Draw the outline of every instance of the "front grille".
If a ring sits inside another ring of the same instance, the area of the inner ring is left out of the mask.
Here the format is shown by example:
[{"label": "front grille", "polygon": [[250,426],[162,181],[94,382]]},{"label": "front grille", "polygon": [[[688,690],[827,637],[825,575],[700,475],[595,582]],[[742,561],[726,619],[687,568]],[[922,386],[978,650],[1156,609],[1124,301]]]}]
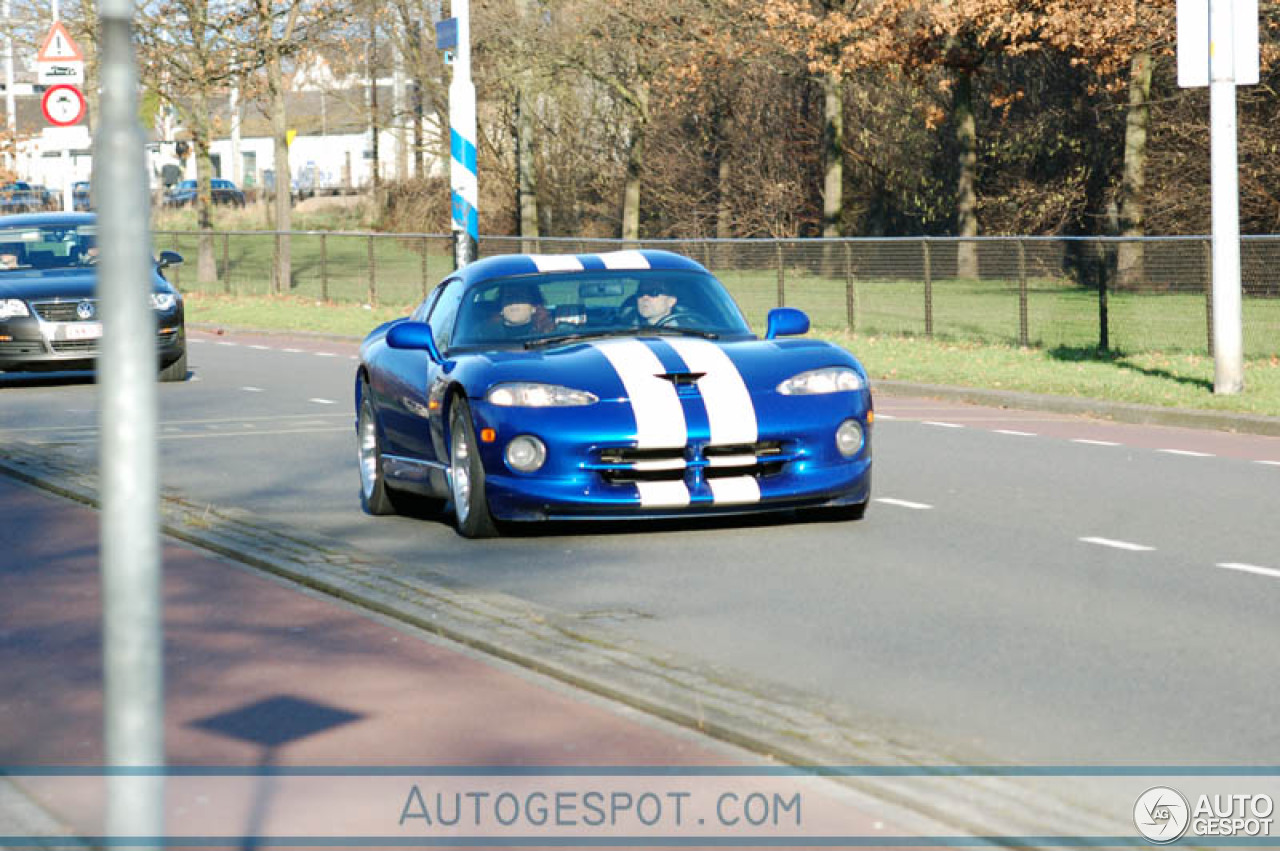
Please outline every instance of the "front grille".
[{"label": "front grille", "polygon": [[91,340],[67,341],[54,341],[50,344],[56,354],[96,354],[99,349],[99,340],[93,339]]},{"label": "front grille", "polygon": [[97,299],[75,299],[77,300],[36,302],[32,306],[40,318],[48,322],[69,322],[82,321],[77,313],[79,304],[83,301],[88,301],[94,305],[94,315],[89,321],[97,320]]},{"label": "front grille", "polygon": [[22,341],[0,341],[0,355],[37,355],[45,353],[42,345],[36,342]]},{"label": "front grille", "polygon": [[752,476],[759,478],[778,474],[791,458],[785,446],[779,441],[762,441],[746,444],[658,449],[608,448],[598,452],[598,463],[591,466],[609,483],[630,483],[648,481],[682,481],[690,469],[699,469],[706,478],[722,478]]}]

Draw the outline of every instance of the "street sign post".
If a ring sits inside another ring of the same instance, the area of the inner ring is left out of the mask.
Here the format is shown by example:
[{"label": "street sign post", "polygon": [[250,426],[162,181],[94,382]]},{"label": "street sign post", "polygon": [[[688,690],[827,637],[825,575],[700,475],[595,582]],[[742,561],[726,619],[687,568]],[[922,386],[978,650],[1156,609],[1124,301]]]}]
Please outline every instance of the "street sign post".
[{"label": "street sign post", "polygon": [[[84,83],[84,55],[61,21],[55,19],[37,54],[36,61],[38,82],[50,86],[41,102],[46,120],[56,128],[67,128],[78,124],[85,116],[87,105],[83,94],[77,86]],[[63,209],[73,210],[73,188],[74,176],[72,172],[71,145],[62,146],[62,187]]]},{"label": "street sign post", "polygon": [[1178,0],[1178,77],[1181,87],[1210,87],[1212,230],[1212,295],[1215,372],[1214,393],[1237,394],[1244,390],[1244,381],[1237,144],[1236,85],[1257,84],[1259,76],[1258,0]]}]

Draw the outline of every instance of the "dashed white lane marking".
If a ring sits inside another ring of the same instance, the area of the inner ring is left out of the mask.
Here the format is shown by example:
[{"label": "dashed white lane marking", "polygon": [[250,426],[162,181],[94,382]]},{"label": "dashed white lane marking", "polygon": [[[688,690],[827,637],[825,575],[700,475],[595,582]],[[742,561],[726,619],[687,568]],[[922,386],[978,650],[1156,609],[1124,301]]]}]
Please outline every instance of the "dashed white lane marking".
[{"label": "dashed white lane marking", "polygon": [[1154,547],[1135,543],[1117,540],[1098,537],[1081,537],[1080,541],[1086,543],[1134,552],[1144,552],[1155,551]]},{"label": "dashed white lane marking", "polygon": [[1084,445],[1111,447],[1121,446],[1118,442],[1078,438],[1076,439],[1072,439],[1071,442]]},{"label": "dashed white lane marking", "polygon": [[1003,429],[996,429],[995,433],[1011,436],[1030,437],[1038,436],[1035,433],[1015,430]]},{"label": "dashed white lane marking", "polygon": [[315,355],[319,357],[325,357],[327,358],[336,357],[336,354],[331,352],[316,352]]},{"label": "dashed white lane marking", "polygon": [[899,418],[897,416],[886,414],[881,414],[877,413],[876,416],[877,419],[889,421],[897,420]]},{"label": "dashed white lane marking", "polygon": [[924,425],[943,428],[956,429],[961,429],[966,427],[962,425],[954,423],[937,421],[923,421],[922,424]]},{"label": "dashed white lane marking", "polygon": [[1232,570],[1270,577],[1271,578],[1280,578],[1280,570],[1250,564],[1225,562],[1217,564],[1216,567],[1224,569]]},{"label": "dashed white lane marking", "polygon": [[307,401],[317,404],[326,405],[332,405],[337,404],[336,401],[322,398],[312,398]]},{"label": "dashed white lane marking", "polygon": [[251,386],[245,386],[241,388],[243,391],[253,393],[261,393],[266,391],[262,388]]},{"label": "dashed white lane marking", "polygon": [[254,350],[267,351],[271,350],[271,347],[263,345],[258,344],[254,344],[247,347]]},{"label": "dashed white lane marking", "polygon": [[873,501],[880,503],[915,510],[928,510],[933,508],[933,505],[892,498],[877,498]]},{"label": "dashed white lane marking", "polygon": [[1261,465],[1274,466],[1280,467],[1280,461],[1264,460],[1259,460],[1254,462]]},{"label": "dashed white lane marking", "polygon": [[1156,451],[1161,453],[1189,457],[1216,457],[1210,453],[1186,450],[1172,449],[1157,449]]},{"label": "dashed white lane marking", "polygon": [[302,353],[303,350],[296,348],[285,348],[281,350],[287,353]]},{"label": "dashed white lane marking", "polygon": [[239,345],[238,343],[227,341],[218,341],[217,345],[225,347],[238,347]]}]

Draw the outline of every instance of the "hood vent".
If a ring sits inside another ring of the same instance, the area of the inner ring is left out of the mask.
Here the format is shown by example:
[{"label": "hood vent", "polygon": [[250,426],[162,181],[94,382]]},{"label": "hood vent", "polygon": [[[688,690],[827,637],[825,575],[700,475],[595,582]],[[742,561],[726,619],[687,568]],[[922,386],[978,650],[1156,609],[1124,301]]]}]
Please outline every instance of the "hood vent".
[{"label": "hood vent", "polygon": [[680,372],[678,373],[667,373],[657,374],[656,377],[670,382],[678,387],[695,385],[698,380],[705,376],[706,373],[700,372]]}]

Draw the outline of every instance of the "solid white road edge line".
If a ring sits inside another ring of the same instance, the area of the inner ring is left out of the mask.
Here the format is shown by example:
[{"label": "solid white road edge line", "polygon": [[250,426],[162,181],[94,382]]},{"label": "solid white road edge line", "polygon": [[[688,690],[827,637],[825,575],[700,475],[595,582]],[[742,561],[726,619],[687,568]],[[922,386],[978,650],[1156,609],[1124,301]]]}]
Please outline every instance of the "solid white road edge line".
[{"label": "solid white road edge line", "polygon": [[1155,547],[1129,542],[1097,537],[1081,537],[1078,541],[1123,550],[1137,552],[1145,552],[1154,551]]}]

